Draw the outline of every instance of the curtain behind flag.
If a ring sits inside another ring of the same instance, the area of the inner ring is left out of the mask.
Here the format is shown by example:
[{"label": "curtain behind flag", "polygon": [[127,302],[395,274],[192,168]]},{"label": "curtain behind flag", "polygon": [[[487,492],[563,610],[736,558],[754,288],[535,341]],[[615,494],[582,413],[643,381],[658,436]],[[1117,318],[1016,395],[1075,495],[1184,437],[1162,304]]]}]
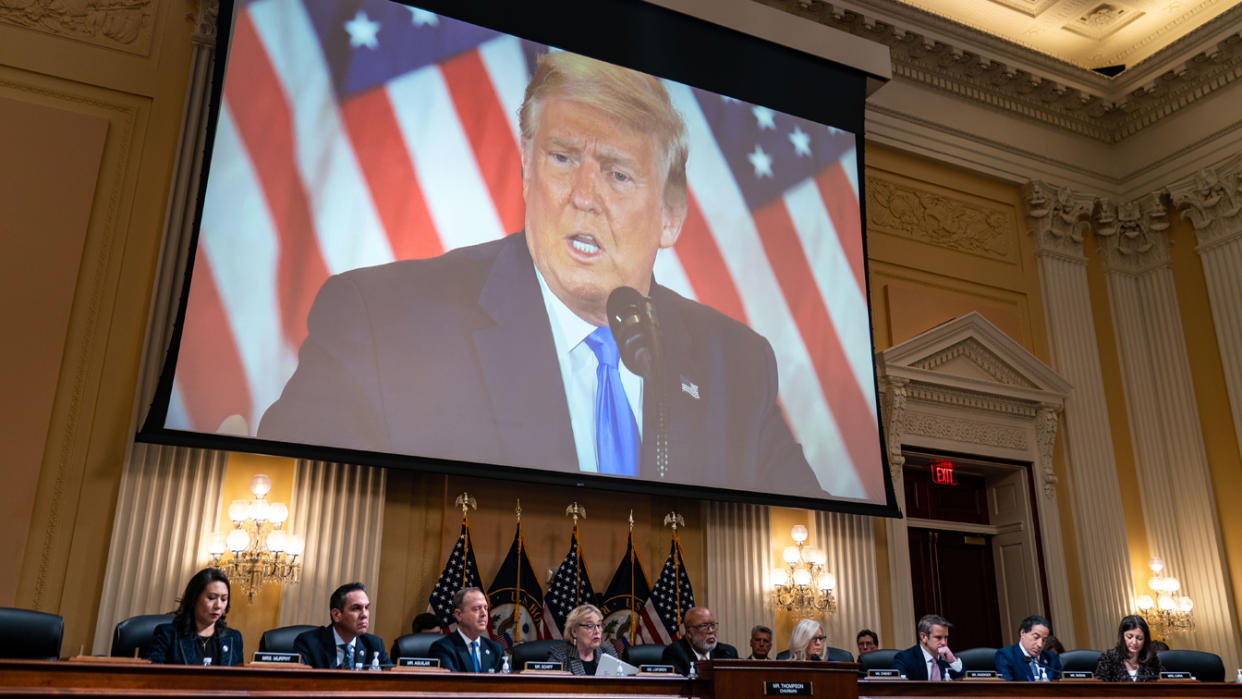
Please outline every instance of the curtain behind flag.
[{"label": "curtain behind flag", "polygon": [[668,644],[678,638],[682,619],[686,611],[695,605],[693,591],[684,563],[679,537],[674,529],[669,555],[653,589],[640,615],[639,638],[642,643]]},{"label": "curtain behind flag", "polygon": [[638,632],[637,616],[646,603],[651,593],[649,583],[644,569],[634,547],[632,529],[630,530],[626,553],[617,568],[599,606],[604,615],[603,626],[604,638],[617,644],[619,650],[635,643]]},{"label": "curtain behind flag", "polygon": [[507,649],[517,643],[538,639],[539,625],[542,619],[542,602],[543,592],[529,559],[525,548],[520,519],[512,545],[489,589],[488,599],[491,612],[490,627],[491,637]]},{"label": "curtain behind flag", "polygon": [[446,562],[441,575],[436,583],[430,596],[427,611],[436,614],[445,630],[455,629],[455,618],[453,614],[452,597],[455,592],[463,588],[474,587],[483,588],[472,544],[469,523],[463,520],[459,537]]},{"label": "curtain behind flag", "polygon": [[581,557],[578,529],[575,523],[572,533],[570,549],[549,584],[545,595],[541,629],[541,638],[562,638],[564,621],[570,611],[581,604],[596,604],[596,597],[585,563]]}]

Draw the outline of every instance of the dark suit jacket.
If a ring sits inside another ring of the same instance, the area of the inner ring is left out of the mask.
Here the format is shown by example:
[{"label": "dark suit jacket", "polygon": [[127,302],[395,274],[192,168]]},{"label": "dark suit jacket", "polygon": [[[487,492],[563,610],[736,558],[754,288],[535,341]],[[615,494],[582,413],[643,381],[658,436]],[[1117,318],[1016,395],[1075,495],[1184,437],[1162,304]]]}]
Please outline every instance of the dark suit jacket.
[{"label": "dark suit jacket", "polygon": [[[917,644],[913,647],[897,652],[894,657],[894,667],[900,671],[909,680],[925,681],[929,679],[927,665],[920,645]],[[937,659],[943,677],[948,677],[952,679],[960,679],[964,673],[951,670],[948,663],[941,659]]]},{"label": "dark suit jacket", "polygon": [[[302,657],[303,662],[315,668],[330,669],[337,667],[336,653],[337,649],[332,627],[328,625],[307,631],[298,635],[294,642],[294,648]],[[379,653],[379,660],[382,666],[391,666],[392,662],[385,650],[383,640],[373,634],[363,634],[355,640],[353,663],[361,662],[365,668],[369,668],[375,651]],[[353,669],[351,664],[347,669]]]},{"label": "dark suit jacket", "polygon": [[[178,635],[174,624],[167,623],[155,626],[152,650],[148,658],[153,664],[201,664],[201,660],[195,660],[198,656],[193,635]],[[216,639],[220,649],[221,665],[236,666],[244,663],[243,639],[239,631],[231,628],[217,629]]]},{"label": "dark suit jacket", "polygon": [[[667,645],[662,654],[662,664],[673,665],[680,674],[689,675],[690,663],[697,657],[684,636],[677,641]],[[709,659],[735,659],[739,657],[735,648],[728,644],[718,642],[716,646],[709,654]]]},{"label": "dark suit jacket", "polygon": [[[574,644],[566,642],[552,647],[549,652],[548,661],[561,663],[565,670],[570,672],[574,675],[587,675],[586,668],[577,652]],[[617,658],[617,654],[610,642],[605,641],[597,648],[595,656],[597,664],[601,655],[610,655]]]},{"label": "dark suit jacket", "polygon": [[[567,402],[550,326],[524,233],[457,250],[432,259],[404,261],[346,272],[325,281],[308,316],[308,335],[299,352],[299,366],[259,425],[260,438],[478,462],[579,472]],[[811,496],[822,492],[777,404],[777,369],[770,344],[757,333],[716,311],[654,284],[651,294],[662,330],[667,366],[669,481],[748,490],[775,481],[791,491]],[[642,475],[655,474],[656,390],[644,387]]]},{"label": "dark suit jacket", "polygon": [[[454,672],[474,672],[469,652],[469,648],[459,632],[455,631],[432,644],[430,651],[431,656],[440,660],[440,666]],[[479,673],[499,672],[503,662],[504,650],[499,644],[484,636],[479,636]]]},{"label": "dark suit jacket", "polygon": [[[1096,679],[1109,682],[1131,681],[1122,657],[1115,647],[1101,653],[1094,674]],[[1161,672],[1165,670],[1154,652],[1150,661],[1139,666],[1137,675],[1134,681],[1149,681],[1158,680]]]},{"label": "dark suit jacket", "polygon": [[[1025,652],[1018,643],[997,650],[994,657],[994,662],[996,670],[1004,680],[1019,681],[1033,681],[1031,667],[1025,659]],[[1049,679],[1054,680],[1061,679],[1062,667],[1058,655],[1045,650],[1040,653],[1038,660],[1039,664],[1044,667]]]}]

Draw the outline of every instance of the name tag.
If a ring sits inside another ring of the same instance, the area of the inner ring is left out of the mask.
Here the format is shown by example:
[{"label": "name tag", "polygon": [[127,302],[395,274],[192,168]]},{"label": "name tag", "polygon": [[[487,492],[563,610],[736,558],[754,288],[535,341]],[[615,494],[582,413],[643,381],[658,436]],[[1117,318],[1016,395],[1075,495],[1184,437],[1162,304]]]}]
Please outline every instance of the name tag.
[{"label": "name tag", "polygon": [[967,670],[965,673],[965,678],[970,679],[996,679],[998,675],[997,671],[983,670]]},{"label": "name tag", "polygon": [[1063,679],[1089,680],[1094,678],[1093,672],[1089,671],[1065,671],[1061,674]]},{"label": "name tag", "polygon": [[812,693],[812,682],[807,682],[764,681],[764,696],[779,695],[799,695],[810,696]]},{"label": "name tag", "polygon": [[253,662],[258,663],[268,663],[297,664],[301,663],[301,656],[297,653],[269,652],[255,652],[253,656]]},{"label": "name tag", "polygon": [[1195,680],[1194,676],[1189,672],[1177,671],[1171,671],[1167,672],[1161,672],[1159,677],[1163,680]]},{"label": "name tag", "polygon": [[872,669],[867,672],[867,677],[872,678],[882,678],[897,679],[901,678],[900,670],[893,668],[895,669]]},{"label": "name tag", "polygon": [[647,674],[675,674],[675,669],[673,665],[654,664],[644,664],[639,667],[640,673]]},{"label": "name tag", "polygon": [[542,672],[563,671],[563,663],[550,661],[527,661],[525,664],[525,671]]},{"label": "name tag", "polygon": [[426,668],[440,668],[440,663],[439,659],[433,658],[407,657],[400,657],[397,663],[399,667]]}]

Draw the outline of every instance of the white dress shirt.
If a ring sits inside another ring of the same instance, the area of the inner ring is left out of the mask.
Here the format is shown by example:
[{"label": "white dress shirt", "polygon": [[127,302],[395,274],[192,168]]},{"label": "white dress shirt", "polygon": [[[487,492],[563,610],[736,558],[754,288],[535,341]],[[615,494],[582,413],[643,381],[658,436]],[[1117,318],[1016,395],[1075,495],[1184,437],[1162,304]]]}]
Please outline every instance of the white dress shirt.
[{"label": "white dress shirt", "polygon": [[[925,663],[928,669],[928,677],[930,680],[931,674],[931,665],[932,661],[937,659],[928,653],[926,649],[920,644],[920,649],[924,655]],[[955,672],[961,672],[964,664],[960,658],[955,658],[954,662],[949,664],[949,668]],[[949,672],[942,672],[941,680],[950,680]]]},{"label": "white dress shirt", "polygon": [[[350,641],[345,641],[339,634],[334,624],[332,628],[336,650],[337,666],[350,669],[354,668],[354,660],[351,656],[349,664],[343,662],[347,653],[347,649],[342,649],[340,644],[355,644],[357,637]],[[353,652],[356,656],[356,645]]]}]

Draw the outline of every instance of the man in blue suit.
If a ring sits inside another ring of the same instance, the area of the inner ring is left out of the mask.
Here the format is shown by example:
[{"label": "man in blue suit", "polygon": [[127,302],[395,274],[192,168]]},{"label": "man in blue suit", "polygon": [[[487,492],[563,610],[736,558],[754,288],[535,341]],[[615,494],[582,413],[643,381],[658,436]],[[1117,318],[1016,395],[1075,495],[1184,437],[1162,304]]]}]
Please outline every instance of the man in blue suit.
[{"label": "man in blue suit", "polygon": [[1013,681],[1055,680],[1061,679],[1062,667],[1058,655],[1044,649],[1045,641],[1051,634],[1050,622],[1043,616],[1033,615],[1024,619],[1020,625],[1018,643],[997,650],[994,659],[996,669],[1003,679]]},{"label": "man in blue suit", "polygon": [[894,666],[909,680],[916,681],[959,679],[963,673],[963,662],[953,654],[948,645],[950,622],[940,616],[930,614],[923,616],[919,621],[917,627],[919,643],[908,649],[898,652],[894,657]]},{"label": "man in blue suit", "polygon": [[493,673],[501,670],[504,653],[502,646],[487,637],[489,613],[487,598],[478,587],[459,589],[453,596],[453,612],[457,627],[456,631],[433,643],[430,649],[431,656],[440,660],[440,667],[455,672]]},{"label": "man in blue suit", "polygon": [[303,662],[315,668],[328,669],[354,669],[360,664],[368,670],[376,659],[382,668],[392,665],[381,638],[366,632],[369,626],[370,600],[362,583],[354,582],[339,586],[330,597],[330,608],[331,624],[304,632],[295,638],[294,649],[302,656]]},{"label": "man in blue suit", "polygon": [[[811,497],[824,493],[781,412],[774,354],[768,341],[743,324],[655,283],[652,269],[658,252],[676,243],[688,210],[686,130],[662,85],[654,78],[565,52],[541,56],[520,112],[525,230],[500,240],[452,250],[441,256],[349,271],[326,280],[307,318],[308,335],[299,352],[298,368],[262,419],[257,434],[265,439],[519,467],[639,477],[741,490],[772,488]],[[616,361],[616,344],[609,331],[607,297],[623,285],[651,298],[664,346],[664,383],[659,388]],[[667,457],[657,459],[658,396],[666,396]]]}]

